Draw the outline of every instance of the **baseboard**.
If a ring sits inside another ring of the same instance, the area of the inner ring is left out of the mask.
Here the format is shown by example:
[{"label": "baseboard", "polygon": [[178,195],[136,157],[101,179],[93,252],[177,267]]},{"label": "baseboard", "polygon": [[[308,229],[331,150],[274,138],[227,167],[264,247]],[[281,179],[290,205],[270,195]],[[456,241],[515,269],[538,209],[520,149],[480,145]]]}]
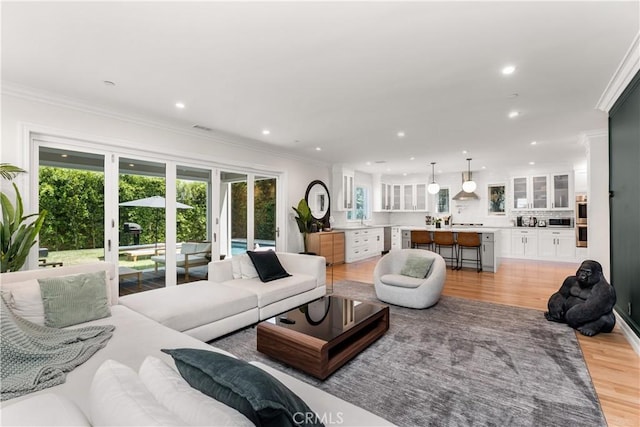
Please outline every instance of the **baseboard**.
[{"label": "baseboard", "polygon": [[640,356],[640,337],[630,328],[626,322],[618,313],[614,311],[617,321],[617,323],[622,331],[623,334],[635,352]]}]

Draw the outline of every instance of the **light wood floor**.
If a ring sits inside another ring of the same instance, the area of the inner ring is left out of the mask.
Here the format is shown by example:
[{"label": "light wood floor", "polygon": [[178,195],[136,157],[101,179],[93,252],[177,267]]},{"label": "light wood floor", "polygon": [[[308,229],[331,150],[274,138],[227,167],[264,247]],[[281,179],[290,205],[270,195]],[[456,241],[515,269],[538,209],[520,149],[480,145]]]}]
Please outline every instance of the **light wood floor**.
[{"label": "light wood floor", "polygon": [[[497,273],[477,273],[473,270],[453,271],[449,269],[443,293],[445,295],[534,309],[545,310],[549,296],[557,291],[566,276],[575,274],[578,264],[504,259]],[[640,427],[640,360],[616,324],[613,333],[587,337],[577,334],[580,345],[607,421],[610,427],[626,426]],[[372,275],[378,257],[356,263],[335,266],[333,270],[333,281],[352,280],[373,284]],[[327,269],[327,282],[331,283],[331,268]],[[541,312],[541,322],[546,321]]]}]

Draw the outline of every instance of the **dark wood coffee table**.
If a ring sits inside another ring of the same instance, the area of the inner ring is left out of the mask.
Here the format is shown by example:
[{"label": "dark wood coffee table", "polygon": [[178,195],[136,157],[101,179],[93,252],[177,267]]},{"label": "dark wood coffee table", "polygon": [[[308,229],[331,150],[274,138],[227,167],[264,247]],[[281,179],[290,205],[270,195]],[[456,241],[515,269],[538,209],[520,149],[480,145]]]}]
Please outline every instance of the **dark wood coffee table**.
[{"label": "dark wood coffee table", "polygon": [[258,351],[320,379],[325,379],[379,338],[389,329],[389,309],[386,305],[369,302],[363,302],[332,295],[322,298],[261,322],[257,327],[257,347]]}]

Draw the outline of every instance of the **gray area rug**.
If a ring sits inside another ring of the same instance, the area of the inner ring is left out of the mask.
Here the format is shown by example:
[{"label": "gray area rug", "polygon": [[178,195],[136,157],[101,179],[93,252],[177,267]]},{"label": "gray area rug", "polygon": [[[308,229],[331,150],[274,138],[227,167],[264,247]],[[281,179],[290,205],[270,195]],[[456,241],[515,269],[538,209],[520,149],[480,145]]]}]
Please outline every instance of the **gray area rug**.
[{"label": "gray area rug", "polygon": [[[575,334],[569,326],[546,321],[541,311],[506,306],[443,296],[437,305],[425,310],[414,310],[390,305],[390,329],[385,335],[323,382],[271,359],[256,351],[256,328],[249,328],[210,343],[247,360],[258,360],[286,372],[327,392],[376,414],[400,426],[601,426],[606,424]],[[350,281],[335,283],[333,293],[357,299],[376,301],[373,285]]]}]

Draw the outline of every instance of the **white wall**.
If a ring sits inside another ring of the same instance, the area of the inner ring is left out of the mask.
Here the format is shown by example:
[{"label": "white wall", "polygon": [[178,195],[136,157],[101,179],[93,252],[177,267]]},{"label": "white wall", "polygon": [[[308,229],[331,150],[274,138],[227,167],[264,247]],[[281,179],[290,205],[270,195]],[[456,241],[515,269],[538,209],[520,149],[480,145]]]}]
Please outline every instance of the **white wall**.
[{"label": "white wall", "polygon": [[[15,94],[2,93],[2,126],[0,146],[0,160],[29,169],[29,148],[23,130],[25,126],[50,130],[56,135],[67,137],[79,137],[86,140],[122,148],[142,150],[149,154],[159,153],[199,162],[203,161],[231,166],[246,167],[284,173],[285,186],[284,209],[287,224],[286,237],[286,251],[302,251],[302,239],[294,220],[293,206],[304,196],[307,185],[316,178],[329,183],[330,172],[329,165],[271,151],[267,148],[261,149],[247,148],[246,143],[239,138],[235,141],[231,138],[200,136],[189,129],[182,131],[163,125],[155,125],[149,121],[122,117],[116,114],[101,113],[92,108],[79,108],[72,105],[23,97]],[[18,178],[17,182],[30,211],[34,210],[28,199],[29,190],[27,178]]]},{"label": "white wall", "polygon": [[607,132],[596,134],[584,135],[584,141],[587,148],[588,174],[587,212],[588,220],[588,258],[598,261],[602,266],[605,277],[610,278],[610,228],[609,205],[609,149]]}]

